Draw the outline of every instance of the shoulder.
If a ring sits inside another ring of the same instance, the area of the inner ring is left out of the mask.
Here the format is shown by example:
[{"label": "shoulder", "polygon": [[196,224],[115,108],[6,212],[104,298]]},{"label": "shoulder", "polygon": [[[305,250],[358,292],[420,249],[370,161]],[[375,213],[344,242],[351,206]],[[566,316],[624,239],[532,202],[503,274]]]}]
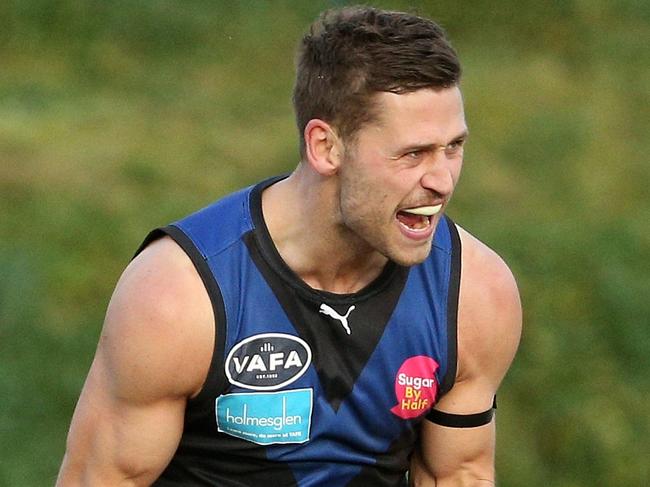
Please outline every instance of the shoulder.
[{"label": "shoulder", "polygon": [[214,340],[214,318],[209,298],[196,269],[184,251],[168,236],[153,242],[132,261],[121,276],[110,302],[100,340],[99,349],[111,376],[111,381],[116,390],[126,390],[135,385],[139,386],[144,400],[148,394],[156,396],[161,394],[191,396],[198,392],[208,371]]},{"label": "shoulder", "polygon": [[462,250],[461,278],[458,317],[458,381],[478,375],[485,375],[487,380],[498,385],[514,357],[520,339],[522,320],[521,306],[516,281],[508,266],[500,256],[486,245],[463,229],[459,228]]},{"label": "shoulder", "polygon": [[461,227],[458,227],[462,250],[462,271],[461,278],[465,278],[461,288],[466,292],[474,291],[480,293],[476,298],[480,300],[480,304],[487,305],[491,308],[495,306],[499,308],[509,305],[518,304],[519,298],[517,286],[514,276],[505,261],[493,250]]}]

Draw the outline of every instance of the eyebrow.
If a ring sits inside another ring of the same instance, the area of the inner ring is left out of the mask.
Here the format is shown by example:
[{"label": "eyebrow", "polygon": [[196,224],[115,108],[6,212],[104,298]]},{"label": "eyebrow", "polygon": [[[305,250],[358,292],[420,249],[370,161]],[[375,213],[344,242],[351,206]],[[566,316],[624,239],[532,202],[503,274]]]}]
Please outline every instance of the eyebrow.
[{"label": "eyebrow", "polygon": [[469,130],[467,129],[465,129],[457,136],[453,138],[452,137],[452,142],[457,141],[460,139],[466,139],[469,135]]},{"label": "eyebrow", "polygon": [[450,141],[443,145],[441,144],[424,144],[408,146],[400,150],[403,152],[418,151],[434,151],[447,146],[448,144],[462,140],[467,138],[469,134],[469,130],[466,129],[458,135],[452,138]]}]

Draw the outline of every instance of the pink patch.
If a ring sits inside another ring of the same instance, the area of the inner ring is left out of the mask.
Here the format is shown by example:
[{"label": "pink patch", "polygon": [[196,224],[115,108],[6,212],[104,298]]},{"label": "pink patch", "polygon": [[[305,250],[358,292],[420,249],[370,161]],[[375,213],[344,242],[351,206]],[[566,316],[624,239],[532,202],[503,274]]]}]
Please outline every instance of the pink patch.
[{"label": "pink patch", "polygon": [[438,387],[435,374],[439,366],[435,360],[426,356],[417,356],[406,359],[399,369],[395,381],[395,392],[398,403],[390,411],[402,419],[410,419],[419,416],[430,409],[434,404]]}]

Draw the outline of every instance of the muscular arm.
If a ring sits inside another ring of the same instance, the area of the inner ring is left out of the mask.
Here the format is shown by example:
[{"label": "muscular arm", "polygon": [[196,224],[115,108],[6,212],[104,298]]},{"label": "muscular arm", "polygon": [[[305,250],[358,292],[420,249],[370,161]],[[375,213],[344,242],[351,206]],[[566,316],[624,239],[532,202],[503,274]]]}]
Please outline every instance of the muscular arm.
[{"label": "muscular arm", "polygon": [[[452,389],[435,407],[440,411],[456,414],[471,414],[489,410],[499,385],[512,361],[519,342],[521,330],[521,308],[516,283],[505,263],[493,252],[465,231],[459,228],[463,250],[458,325],[458,369],[456,383]],[[423,423],[420,445],[413,454],[411,473],[414,485],[444,487],[476,487],[494,485],[495,424],[494,419],[489,424],[472,428],[455,428],[438,425],[426,419]]]},{"label": "muscular arm", "polygon": [[170,239],[165,238],[152,244],[129,265],[119,282],[110,303],[95,357],[75,411],[68,436],[66,452],[57,482],[58,486],[122,486],[148,485],[156,479],[173,455],[181,435],[186,400],[200,390],[209,366],[214,338],[214,321],[208,296],[189,259]]}]

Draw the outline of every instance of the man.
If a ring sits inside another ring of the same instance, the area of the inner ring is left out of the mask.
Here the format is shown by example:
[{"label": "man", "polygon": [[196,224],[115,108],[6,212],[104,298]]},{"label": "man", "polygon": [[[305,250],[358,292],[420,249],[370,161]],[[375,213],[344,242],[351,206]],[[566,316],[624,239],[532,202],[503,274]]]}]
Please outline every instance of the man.
[{"label": "man", "polygon": [[492,408],[496,391],[514,355],[520,336],[521,312],[516,284],[507,267],[495,253],[443,215],[460,175],[467,130],[459,85],[460,69],[456,55],[439,27],[430,20],[407,14],[357,7],[325,12],[300,44],[294,102],[301,141],[301,161],[291,176],[272,179],[229,196],[191,216],[151,234],[124,273],[111,300],[96,355],[73,418],[59,481],[60,486],[84,485],[355,486],[404,486],[407,470],[414,485],[473,486],[494,484],[495,427]]}]

